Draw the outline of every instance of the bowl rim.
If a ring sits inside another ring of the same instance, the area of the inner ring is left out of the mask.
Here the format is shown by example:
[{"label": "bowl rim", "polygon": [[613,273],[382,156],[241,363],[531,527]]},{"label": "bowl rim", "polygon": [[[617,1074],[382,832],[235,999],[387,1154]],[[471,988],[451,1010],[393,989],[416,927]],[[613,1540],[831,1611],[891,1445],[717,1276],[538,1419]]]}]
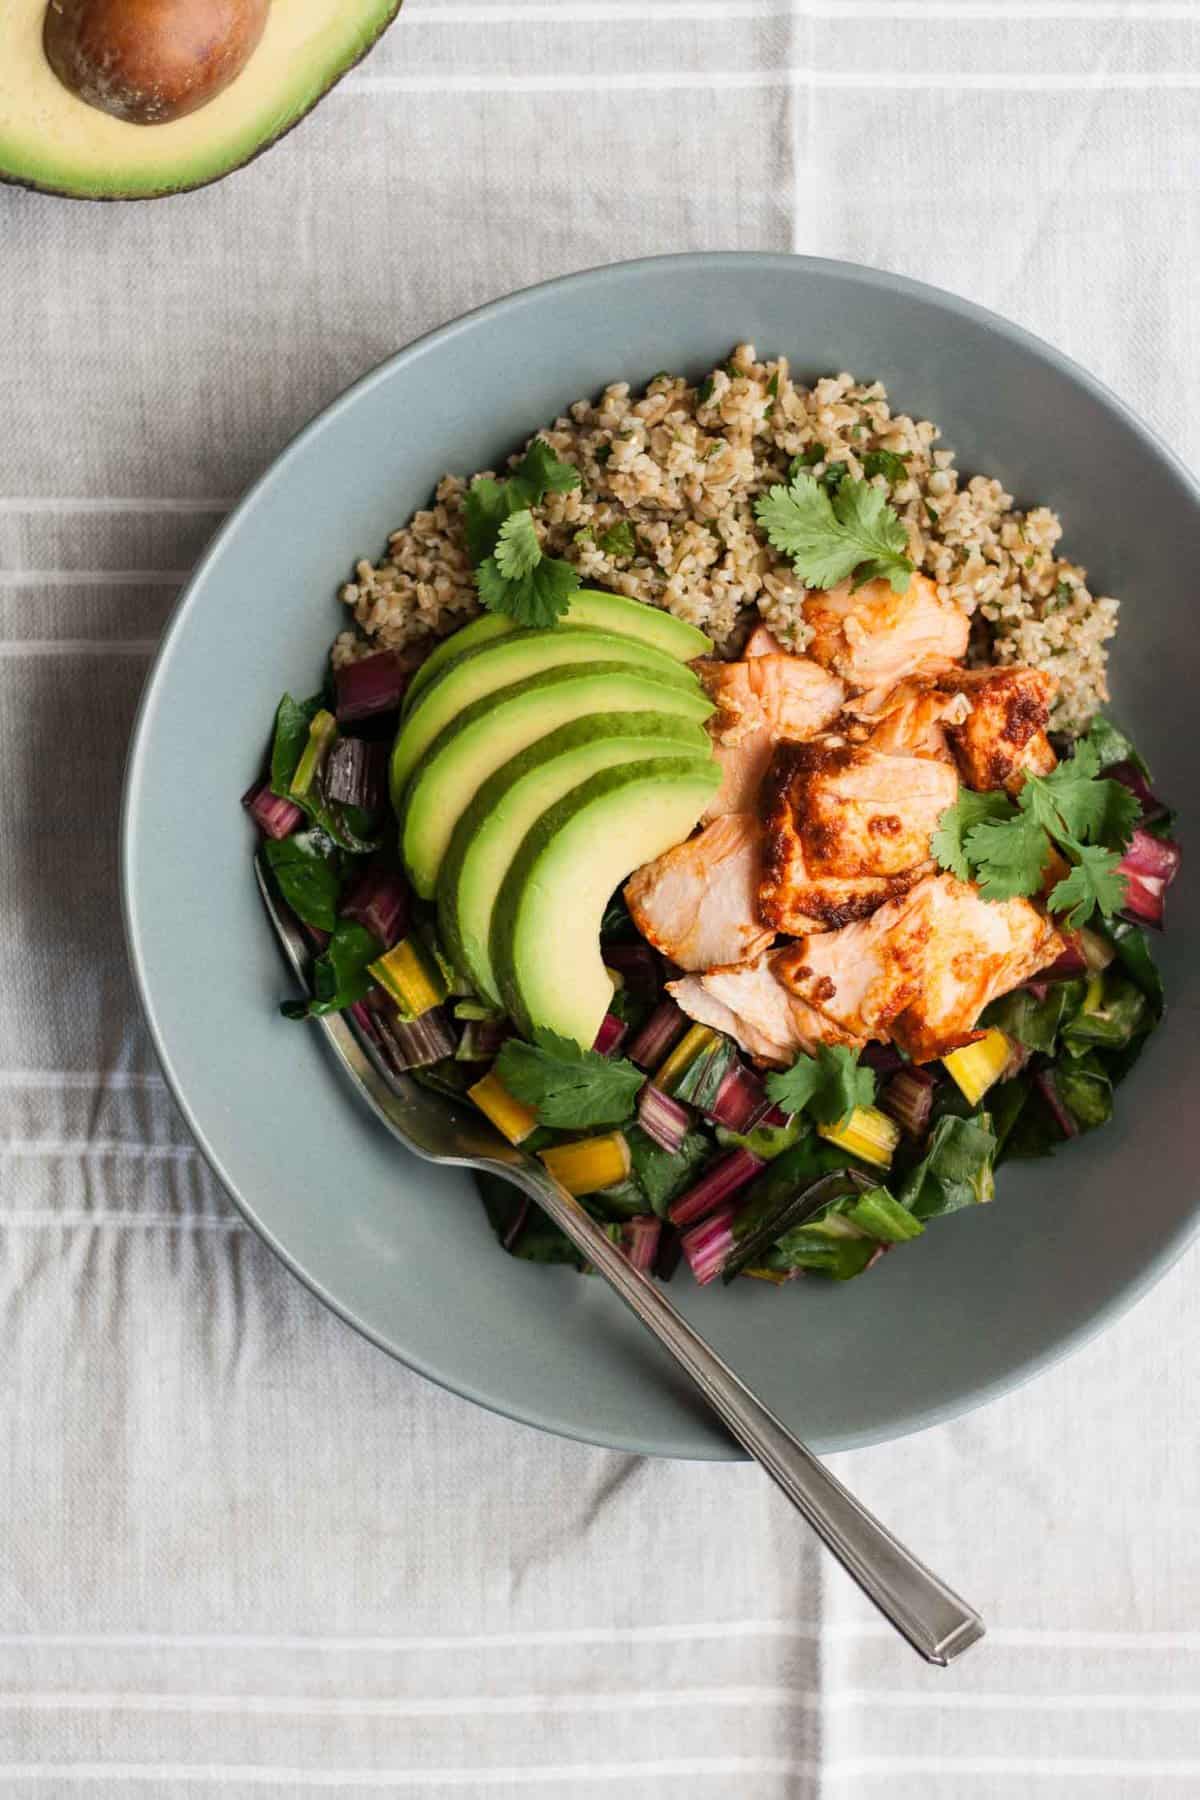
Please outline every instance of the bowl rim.
[{"label": "bowl rim", "polygon": [[[490,319],[519,312],[530,303],[600,281],[658,270],[700,274],[717,266],[757,273],[836,275],[888,296],[905,296],[939,308],[993,333],[1052,367],[1114,413],[1147,452],[1171,473],[1200,516],[1200,484],[1178,455],[1113,389],[1047,340],[979,304],[940,287],[898,273],[847,260],[773,251],[713,250],[668,253],[591,266],[528,285],[488,301],[426,331],[380,360],[306,420],[239,498],[203,550],[171,608],[141,688],[124,763],[118,833],[118,862],[121,919],[135,994],[169,1092],[208,1167],[243,1218],[292,1275],[347,1325],[394,1359],[436,1385],[499,1416],[579,1443],[637,1454],[698,1461],[747,1460],[736,1443],[699,1449],[633,1433],[572,1426],[499,1401],[472,1382],[451,1378],[365,1322],[291,1252],[238,1189],[184,1093],[159,1022],[141,954],[133,886],[137,792],[154,703],[181,628],[216,562],[262,495],[287,477],[292,461],[343,412],[380,381]],[[851,1432],[837,1445],[840,1451],[891,1442],[964,1415],[1022,1387],[1074,1353],[1133,1308],[1172,1267],[1200,1231],[1200,1197],[1189,1216],[1173,1228],[1137,1272],[1086,1319],[1017,1366],[954,1397],[914,1409],[889,1428]]]}]

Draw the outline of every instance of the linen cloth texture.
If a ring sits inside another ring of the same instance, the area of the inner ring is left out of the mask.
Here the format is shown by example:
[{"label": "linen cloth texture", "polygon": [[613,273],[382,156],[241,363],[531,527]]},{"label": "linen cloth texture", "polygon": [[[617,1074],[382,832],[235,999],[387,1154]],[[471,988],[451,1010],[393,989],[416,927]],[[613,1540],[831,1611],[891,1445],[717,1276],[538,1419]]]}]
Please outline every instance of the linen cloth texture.
[{"label": "linen cloth texture", "polygon": [[126,973],[114,875],[117,808],[126,737],[147,663],[180,581],[229,504],[311,414],[402,342],[488,298],[564,271],[635,255],[700,248],[792,249],[890,267],[973,297],[1030,327],[1098,373],[1195,465],[1200,237],[1200,10],[1153,0],[412,0],[374,54],[283,144],[225,183],[172,201],[99,207],[0,190],[0,1067],[0,1792],[6,1800],[225,1800],[321,1793],[667,1800],[1179,1800],[1200,1793],[1200,1567],[1194,1392],[1200,1332],[1194,1253],[1119,1325],[1033,1385],[953,1425],[834,1461],[840,1475],[986,1614],[990,1638],[948,1673],[924,1668],[892,1637],[754,1468],[648,1462],[552,1439],[471,1408],[397,1367],[329,1315],[245,1228],[193,1150],[159,1078]]}]

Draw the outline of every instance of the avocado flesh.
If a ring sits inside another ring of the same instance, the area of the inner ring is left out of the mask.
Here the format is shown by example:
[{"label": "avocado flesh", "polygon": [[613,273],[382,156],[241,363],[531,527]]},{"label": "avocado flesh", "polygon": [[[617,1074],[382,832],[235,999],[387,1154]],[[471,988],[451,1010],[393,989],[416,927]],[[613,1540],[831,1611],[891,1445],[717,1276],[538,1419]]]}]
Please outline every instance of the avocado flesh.
[{"label": "avocado flesh", "polygon": [[608,898],[633,870],[688,838],[722,776],[716,763],[666,757],[600,771],[547,810],[527,834],[505,878],[494,907],[489,949],[504,1005],[523,1032],[546,1027],[590,1048],[611,1000],[612,988],[602,960],[599,927]]},{"label": "avocado flesh", "polygon": [[[600,590],[579,589],[558,624],[593,627],[633,638],[661,650],[681,663],[711,653],[712,641],[697,628],[650,604]],[[461,654],[516,629],[516,621],[503,614],[486,612],[439,643],[414,675],[405,696],[406,713],[429,682]]]},{"label": "avocado flesh", "polygon": [[437,887],[439,925],[444,946],[479,996],[498,1006],[503,1003],[487,950],[495,897],[525,835],[549,807],[601,769],[667,756],[711,757],[710,741],[702,725],[659,712],[619,714],[605,713],[579,718],[531,744],[485,781],[458,820],[440,869]]},{"label": "avocado flesh", "polygon": [[0,8],[0,178],[80,198],[138,198],[183,191],[217,179],[245,163],[289,130],[370,47],[398,12],[400,0],[274,0],[262,39],[239,76],[203,108],[172,122],[147,126],[122,121],[78,99],[57,79],[41,47],[46,0],[7,0]]},{"label": "avocado flesh", "polygon": [[498,692],[487,694],[455,716],[428,748],[407,784],[400,813],[400,847],[406,870],[417,893],[427,899],[434,896],[441,864],[458,821],[484,782],[510,759],[552,731],[595,713],[656,712],[691,721],[700,730],[712,707],[696,682],[681,686],[663,680],[659,673],[619,662],[554,666]]},{"label": "avocado flesh", "polygon": [[431,682],[400,726],[392,753],[390,778],[393,805],[399,810],[406,785],[418,761],[440,733],[460,712],[487,695],[556,666],[604,661],[626,663],[656,674],[662,682],[700,693],[698,680],[676,661],[660,651],[616,634],[579,628],[567,630],[555,628],[514,631],[458,658]]}]

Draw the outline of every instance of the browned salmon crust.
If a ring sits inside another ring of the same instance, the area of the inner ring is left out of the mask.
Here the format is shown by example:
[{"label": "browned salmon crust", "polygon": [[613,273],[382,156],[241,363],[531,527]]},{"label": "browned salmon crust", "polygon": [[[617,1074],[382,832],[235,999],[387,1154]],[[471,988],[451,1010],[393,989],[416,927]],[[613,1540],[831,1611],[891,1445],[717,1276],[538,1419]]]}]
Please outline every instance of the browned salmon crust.
[{"label": "browned salmon crust", "polygon": [[880,905],[903,894],[934,866],[929,856],[929,839],[942,813],[954,802],[958,783],[952,767],[935,759],[892,756],[830,736],[806,743],[779,745],[763,785],[764,846],[758,910],[765,924],[792,934],[834,929],[866,917]]},{"label": "browned salmon crust", "polygon": [[1064,940],[1028,900],[985,901],[975,887],[942,873],[926,877],[909,894],[880,908],[867,920],[833,932],[810,935],[775,953],[772,968],[791,992],[819,1010],[835,1029],[862,1037],[896,1042],[915,1063],[932,1061],[983,1035],[976,1021],[992,1000],[1031,979],[1063,952]]},{"label": "browned salmon crust", "polygon": [[970,701],[971,710],[964,719],[947,727],[964,782],[978,791],[1003,789],[1013,794],[1021,788],[1027,773],[1048,774],[1058,761],[1045,731],[1059,684],[1053,675],[1033,668],[1013,667],[963,671],[952,685]]}]

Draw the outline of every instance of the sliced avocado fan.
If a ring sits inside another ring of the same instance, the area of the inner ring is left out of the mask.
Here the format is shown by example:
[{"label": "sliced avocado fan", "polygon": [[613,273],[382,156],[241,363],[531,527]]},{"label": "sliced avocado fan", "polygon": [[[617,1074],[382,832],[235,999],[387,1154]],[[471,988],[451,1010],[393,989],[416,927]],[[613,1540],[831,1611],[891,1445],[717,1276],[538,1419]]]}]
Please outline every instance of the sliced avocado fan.
[{"label": "sliced avocado fan", "polygon": [[457,822],[438,877],[438,918],[443,945],[480,997],[499,1007],[503,1002],[488,953],[493,904],[515,855],[529,830],[549,807],[600,770],[655,758],[689,756],[707,760],[711,754],[708,735],[699,723],[657,712],[606,713],[578,718],[543,737],[513,757],[484,782]]},{"label": "sliced avocado fan", "polygon": [[[558,624],[591,627],[631,637],[684,663],[712,652],[712,641],[697,628],[652,605],[601,590],[578,589]],[[408,713],[431,680],[464,654],[517,629],[516,621],[504,614],[487,611],[437,644],[415,673],[406,693],[404,711]]]},{"label": "sliced avocado fan", "polygon": [[[478,699],[455,716],[436,737],[413,770],[405,786],[399,814],[401,853],[412,884],[423,898],[434,897],[440,868],[458,821],[484,782],[509,760],[554,730],[593,714],[650,712],[690,721],[707,750],[707,738],[701,727],[713,708],[693,677],[680,682],[664,679],[662,671],[619,662],[593,662],[555,666]],[[561,637],[582,637],[592,634],[563,632]]]},{"label": "sliced avocado fan", "polygon": [[547,809],[527,834],[508,871],[494,905],[489,951],[504,1004],[522,1031],[547,1027],[590,1048],[611,1000],[612,988],[602,958],[598,929],[611,892],[634,870],[685,839],[698,821],[722,776],[717,762],[671,756],[601,770]]},{"label": "sliced avocado fan", "polygon": [[462,654],[431,681],[403,721],[392,752],[390,776],[393,805],[399,810],[415,766],[436,738],[466,708],[498,690],[556,666],[605,662],[625,663],[656,675],[660,681],[691,693],[701,693],[695,676],[676,660],[657,648],[618,634],[590,629],[553,627],[537,630],[518,630]]}]

